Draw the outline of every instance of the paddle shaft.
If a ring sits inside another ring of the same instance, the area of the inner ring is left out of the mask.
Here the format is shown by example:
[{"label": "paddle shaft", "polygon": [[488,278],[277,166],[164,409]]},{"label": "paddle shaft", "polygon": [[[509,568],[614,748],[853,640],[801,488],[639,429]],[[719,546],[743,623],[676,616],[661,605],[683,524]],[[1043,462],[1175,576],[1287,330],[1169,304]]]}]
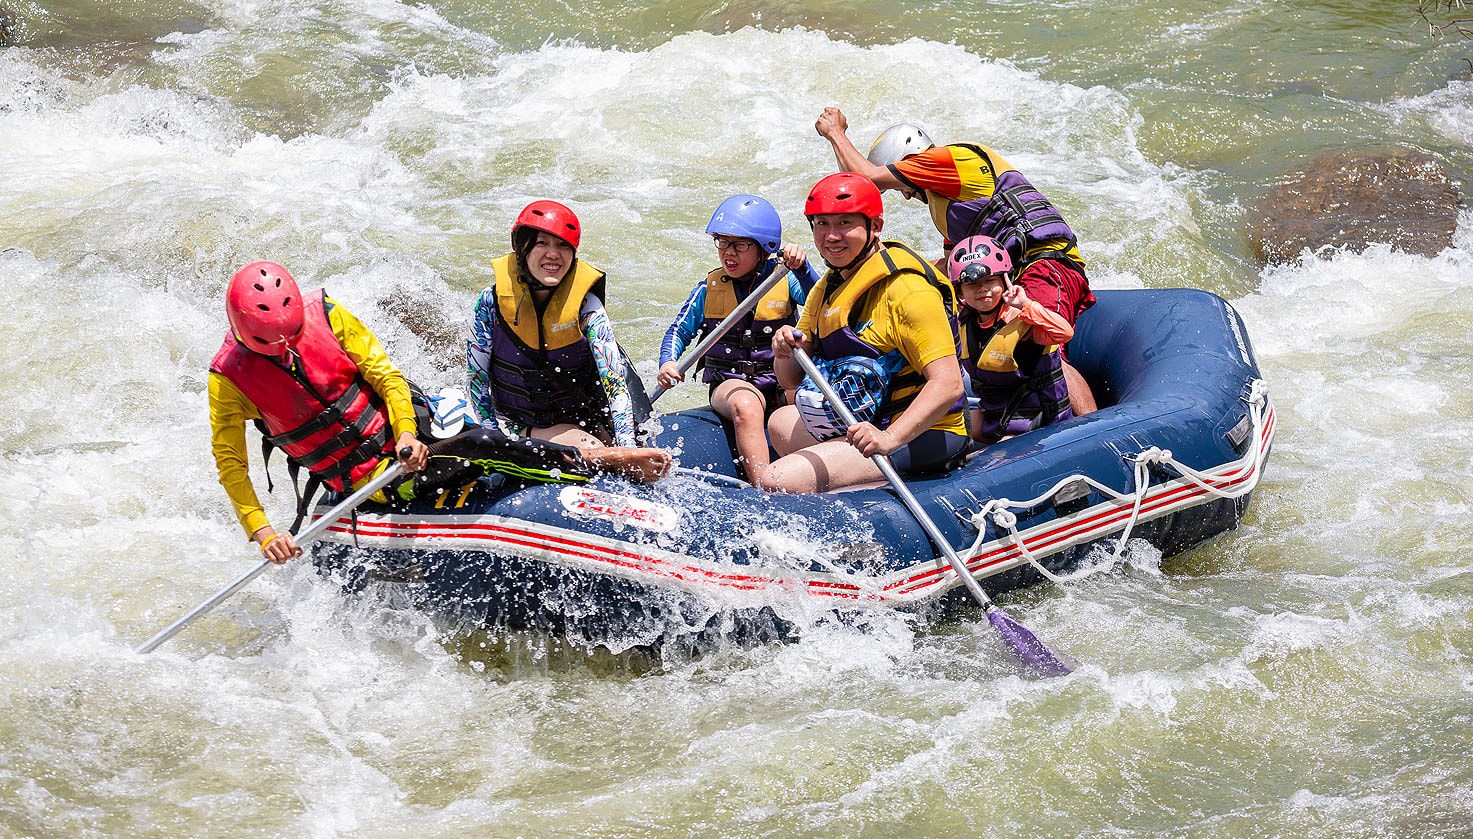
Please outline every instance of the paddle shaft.
[{"label": "paddle shaft", "polygon": [[[747,294],[730,314],[726,317],[701,341],[678,361],[678,370],[682,376],[687,372],[742,318],[752,311],[764,296],[781,281],[787,277],[789,270],[787,266],[779,262],[770,276]],[[657,382],[647,396],[652,403],[668,390]]]},{"label": "paddle shaft", "polygon": [[[258,565],[241,575],[225,587],[159,632],[135,650],[137,654],[148,654],[181,631],[201,616],[233,595],[273,564],[270,560],[262,560]],[[394,461],[380,474],[293,537],[300,547],[315,539],[343,514],[351,510],[397,478],[403,472],[400,463]]]},{"label": "paddle shaft", "polygon": [[[986,612],[996,608],[931,518],[924,510],[895,470],[888,457],[882,454],[874,454],[871,459],[928,536],[944,554],[953,569],[971,594]],[[807,376],[814,382],[830,405],[848,427],[857,424],[856,418],[814,364],[806,351],[795,347],[792,353]]]}]

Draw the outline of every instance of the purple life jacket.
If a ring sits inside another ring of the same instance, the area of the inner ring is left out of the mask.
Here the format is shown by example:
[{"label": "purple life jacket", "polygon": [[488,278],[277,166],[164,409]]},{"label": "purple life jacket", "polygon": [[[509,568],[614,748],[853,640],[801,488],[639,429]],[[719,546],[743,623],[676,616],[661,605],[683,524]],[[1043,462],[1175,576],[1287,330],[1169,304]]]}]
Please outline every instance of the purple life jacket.
[{"label": "purple life jacket", "polygon": [[[772,335],[783,326],[796,324],[796,312],[787,282],[779,282],[707,352],[701,361],[703,383],[715,385],[732,378],[744,379],[763,391],[774,391],[778,385],[773,366]],[[778,263],[770,259],[746,280],[732,280],[719,268],[707,274],[702,334],[710,334],[751,292],[753,287],[769,276]]]},{"label": "purple life jacket", "polygon": [[963,337],[962,368],[971,380],[974,392],[980,401],[981,427],[973,432],[981,442],[990,444],[1006,436],[1016,435],[1073,417],[1062,369],[1062,358],[1057,346],[1043,347],[1028,338],[1031,326],[1018,317],[1006,325],[997,320],[991,327],[981,327],[974,313],[964,317],[961,328]]},{"label": "purple life jacket", "polygon": [[954,144],[968,149],[979,155],[994,170],[995,188],[989,197],[952,202],[946,210],[947,238],[952,242],[959,242],[968,237],[981,234],[992,237],[1007,249],[1015,265],[1020,267],[1041,257],[1067,260],[1082,272],[1084,267],[1064,254],[1064,250],[1036,252],[1036,247],[1048,240],[1064,240],[1071,246],[1077,245],[1077,237],[1051,202],[1018,171],[1009,167],[999,167],[985,148],[969,144]]}]

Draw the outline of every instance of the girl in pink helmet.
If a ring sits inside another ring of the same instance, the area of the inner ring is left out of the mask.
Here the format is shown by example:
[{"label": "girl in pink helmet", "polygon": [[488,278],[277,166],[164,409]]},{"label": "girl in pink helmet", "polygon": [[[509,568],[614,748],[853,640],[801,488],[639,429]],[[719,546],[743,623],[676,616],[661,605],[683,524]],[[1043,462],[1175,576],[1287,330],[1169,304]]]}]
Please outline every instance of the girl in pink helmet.
[{"label": "girl in pink helmet", "polygon": [[958,242],[947,259],[948,273],[962,304],[959,320],[961,362],[979,405],[970,414],[973,439],[987,444],[1072,417],[1068,389],[1063,376],[1060,347],[1073,337],[1073,328],[1065,318],[1029,298],[1022,285],[1012,282],[1013,264],[1009,253],[989,236],[973,236]]}]

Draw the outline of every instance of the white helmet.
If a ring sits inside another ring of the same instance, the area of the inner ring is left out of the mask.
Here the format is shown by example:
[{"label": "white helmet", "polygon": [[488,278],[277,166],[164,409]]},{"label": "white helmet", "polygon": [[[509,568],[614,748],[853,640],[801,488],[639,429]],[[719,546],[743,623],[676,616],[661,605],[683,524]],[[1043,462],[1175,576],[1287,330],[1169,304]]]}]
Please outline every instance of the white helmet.
[{"label": "white helmet", "polygon": [[876,139],[866,157],[874,165],[887,166],[897,162],[908,156],[924,151],[936,145],[928,134],[918,126],[910,123],[900,123],[885,129]]}]

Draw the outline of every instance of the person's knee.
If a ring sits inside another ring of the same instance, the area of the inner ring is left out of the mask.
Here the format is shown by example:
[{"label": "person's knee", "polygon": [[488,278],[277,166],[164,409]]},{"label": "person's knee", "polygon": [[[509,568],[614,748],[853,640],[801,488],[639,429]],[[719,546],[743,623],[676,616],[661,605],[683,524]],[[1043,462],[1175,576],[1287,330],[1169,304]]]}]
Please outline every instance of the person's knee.
[{"label": "person's knee", "polygon": [[745,390],[732,394],[729,402],[733,423],[743,425],[752,424],[763,425],[765,410],[765,403],[762,395],[754,390]]}]

